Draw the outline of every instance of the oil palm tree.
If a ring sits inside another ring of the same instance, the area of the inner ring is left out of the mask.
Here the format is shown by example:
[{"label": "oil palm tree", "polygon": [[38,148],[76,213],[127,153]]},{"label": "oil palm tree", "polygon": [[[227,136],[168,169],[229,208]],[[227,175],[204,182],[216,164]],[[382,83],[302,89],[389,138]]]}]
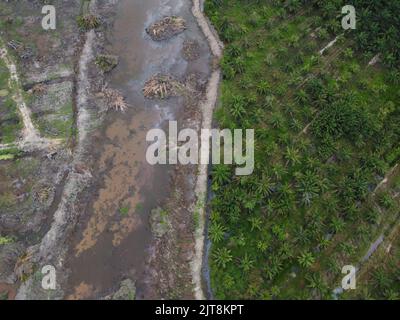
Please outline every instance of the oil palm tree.
[{"label": "oil palm tree", "polygon": [[275,188],[275,184],[268,175],[263,175],[261,180],[257,180],[255,183],[256,193],[263,197],[267,197],[271,195],[273,192]]},{"label": "oil palm tree", "polygon": [[226,265],[230,263],[232,261],[233,257],[230,250],[225,247],[221,248],[218,248],[214,250],[213,257],[215,262],[217,266],[222,268],[226,268]]},{"label": "oil palm tree", "polygon": [[231,108],[231,112],[232,116],[238,119],[242,117],[245,113],[245,102],[243,98],[239,96],[235,96],[233,99],[233,102]]},{"label": "oil palm tree", "polygon": [[209,236],[211,240],[212,241],[216,243],[217,243],[223,240],[226,229],[223,225],[217,222],[212,222],[210,226],[209,232]]},{"label": "oil palm tree", "polygon": [[257,87],[257,93],[264,96],[267,96],[270,91],[270,87],[267,81],[264,80],[260,82]]},{"label": "oil palm tree", "polygon": [[250,271],[253,266],[254,266],[254,262],[246,252],[243,258],[242,258],[240,262],[240,266],[244,272],[246,272]]},{"label": "oil palm tree", "polygon": [[305,251],[298,257],[298,261],[301,267],[302,266],[304,268],[308,268],[312,266],[313,265],[315,261],[315,257],[310,252],[306,251]]},{"label": "oil palm tree", "polygon": [[224,165],[215,165],[213,168],[213,172],[212,174],[213,178],[213,182],[214,182],[219,185],[222,185],[230,181],[231,174],[230,169],[228,166]]},{"label": "oil palm tree", "polygon": [[253,216],[248,219],[249,223],[250,221],[251,227],[251,231],[260,230],[258,231],[262,230],[262,220],[260,216]]},{"label": "oil palm tree", "polygon": [[307,287],[316,291],[320,294],[323,295],[328,291],[328,287],[324,280],[323,279],[320,273],[314,273],[310,274],[306,274],[305,278],[307,282]]},{"label": "oil palm tree", "polygon": [[295,165],[299,163],[300,163],[300,155],[299,151],[295,148],[293,147],[287,146],[286,150],[284,154],[285,157],[287,161],[286,163],[286,167],[290,162],[291,165]]}]

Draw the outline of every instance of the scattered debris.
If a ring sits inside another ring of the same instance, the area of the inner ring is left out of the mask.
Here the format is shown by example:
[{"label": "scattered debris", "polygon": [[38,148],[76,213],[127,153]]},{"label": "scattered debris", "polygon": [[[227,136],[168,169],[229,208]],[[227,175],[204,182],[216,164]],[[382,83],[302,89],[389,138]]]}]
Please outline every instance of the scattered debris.
[{"label": "scattered debris", "polygon": [[19,280],[24,281],[30,276],[34,273],[34,269],[35,269],[33,261],[33,252],[29,250],[29,247],[28,250],[25,254],[18,258],[14,269],[14,273],[15,273]]},{"label": "scattered debris", "polygon": [[82,15],[77,18],[77,22],[80,29],[84,31],[89,31],[89,30],[98,28],[100,26],[101,22],[99,17],[93,14],[84,14],[86,15]]},{"label": "scattered debris", "polygon": [[30,91],[29,92],[36,95],[40,95],[44,93],[45,91],[45,86],[41,83],[34,85]]},{"label": "scattered debris", "polygon": [[121,93],[117,90],[109,88],[108,88],[107,84],[105,85],[104,85],[100,93],[99,92],[99,96],[103,97],[108,105],[107,110],[114,109],[112,110],[118,111],[125,112],[128,107],[128,105],[125,100]]},{"label": "scattered debris", "polygon": [[324,48],[319,51],[319,54],[322,55],[323,55],[325,51],[331,47],[338,41],[339,37],[338,35],[337,37],[328,43]]},{"label": "scattered debris", "polygon": [[135,282],[129,279],[127,279],[121,282],[119,290],[115,293],[104,298],[106,300],[135,300],[136,294],[136,289]]},{"label": "scattered debris", "polygon": [[92,176],[90,172],[89,168],[82,163],[77,163],[79,164],[75,164],[74,169],[75,172],[81,175],[83,175]]},{"label": "scattered debris", "polygon": [[168,219],[168,213],[164,210],[162,208],[158,207],[158,208],[152,210],[151,212],[150,219],[150,223],[152,232],[155,237],[160,238],[166,233],[167,233],[170,228],[170,225]]},{"label": "scattered debris", "polygon": [[368,66],[372,66],[376,64],[376,63],[380,61],[380,54],[375,55],[370,61],[369,60]]},{"label": "scattered debris", "polygon": [[49,185],[44,182],[39,182],[37,186],[34,187],[33,194],[33,200],[45,208],[50,206],[54,199],[55,194],[55,190],[54,186]]},{"label": "scattered debris", "polygon": [[200,49],[199,44],[197,41],[191,40],[186,40],[183,45],[182,54],[184,59],[188,61],[192,61],[196,60],[200,57],[200,53],[199,51]]},{"label": "scattered debris", "polygon": [[56,157],[58,153],[57,151],[53,151],[55,152],[51,152],[46,154],[46,158],[49,160],[54,160]]},{"label": "scattered debris", "polygon": [[14,50],[17,50],[22,47],[22,44],[19,42],[15,40],[12,40],[7,43],[8,47],[9,47]]},{"label": "scattered debris", "polygon": [[182,33],[186,28],[186,22],[183,18],[175,16],[169,16],[171,17],[166,17],[150,26],[150,27],[146,28],[146,31],[154,41],[160,41],[169,39],[176,35]]},{"label": "scattered debris", "polygon": [[95,63],[102,71],[106,73],[111,71],[112,70],[117,66],[119,61],[117,56],[113,55],[100,55],[96,57]]},{"label": "scattered debris", "polygon": [[28,59],[32,57],[33,56],[33,52],[31,48],[28,46],[26,46],[18,41],[14,40],[12,40],[7,43],[8,47],[14,50],[21,59]]},{"label": "scattered debris", "polygon": [[145,84],[143,90],[144,96],[149,99],[166,99],[172,96],[178,95],[176,94],[183,89],[183,85],[172,77],[168,75],[157,74],[148,80]]},{"label": "scattered debris", "polygon": [[189,98],[201,99],[200,98],[202,91],[203,93],[206,87],[207,81],[207,80],[202,78],[200,74],[195,72],[192,72],[187,74],[184,81],[185,85],[185,91],[187,94]]}]

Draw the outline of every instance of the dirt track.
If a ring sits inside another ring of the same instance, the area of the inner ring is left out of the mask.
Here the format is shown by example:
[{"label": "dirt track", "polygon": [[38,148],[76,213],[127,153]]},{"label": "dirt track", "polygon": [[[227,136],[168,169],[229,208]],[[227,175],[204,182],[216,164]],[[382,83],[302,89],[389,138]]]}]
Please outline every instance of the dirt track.
[{"label": "dirt track", "polygon": [[[197,203],[192,209],[193,214],[199,214],[199,221],[197,229],[195,233],[195,253],[191,264],[195,298],[202,301],[205,297],[202,286],[202,267],[204,251],[205,231],[205,206],[207,190],[208,165],[199,165],[198,173],[195,191],[197,198]],[[221,74],[219,69],[213,71],[206,88],[206,100],[201,103],[202,121],[201,129],[211,129],[214,109],[217,102],[220,78]],[[192,12],[207,39],[213,54],[218,60],[222,55],[222,48],[219,40],[210,28],[209,24],[200,7],[200,0],[193,0],[193,5]],[[207,143],[202,140],[201,145]]]}]

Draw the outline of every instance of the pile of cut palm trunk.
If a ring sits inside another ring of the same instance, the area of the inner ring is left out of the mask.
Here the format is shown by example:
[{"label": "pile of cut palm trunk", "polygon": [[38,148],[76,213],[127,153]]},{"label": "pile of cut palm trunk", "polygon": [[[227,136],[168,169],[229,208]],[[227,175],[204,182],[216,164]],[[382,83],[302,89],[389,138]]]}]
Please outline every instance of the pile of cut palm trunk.
[{"label": "pile of cut palm trunk", "polygon": [[186,29],[186,22],[183,18],[175,16],[166,17],[147,28],[146,31],[150,36],[153,40],[158,41],[166,40],[182,32]]},{"label": "pile of cut palm trunk", "polygon": [[128,107],[128,105],[125,100],[125,99],[121,93],[117,90],[109,88],[105,85],[100,93],[100,96],[104,98],[107,104],[107,109],[110,110],[125,112]]},{"label": "pile of cut palm trunk", "polygon": [[179,82],[169,75],[165,75],[157,74],[148,80],[145,84],[143,89],[143,93],[146,98],[151,99],[166,99],[172,96],[176,96],[182,88],[182,86]]}]

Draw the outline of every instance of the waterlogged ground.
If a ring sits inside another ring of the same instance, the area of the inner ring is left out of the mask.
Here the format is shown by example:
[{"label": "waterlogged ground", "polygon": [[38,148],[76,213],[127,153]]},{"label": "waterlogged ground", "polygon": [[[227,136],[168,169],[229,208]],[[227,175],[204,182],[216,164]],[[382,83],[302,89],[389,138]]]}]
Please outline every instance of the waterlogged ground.
[{"label": "waterlogged ground", "polygon": [[[166,101],[146,101],[141,91],[146,80],[156,73],[168,73],[183,80],[189,73],[195,72],[202,82],[207,80],[209,54],[207,46],[190,12],[192,2],[179,0],[164,0],[132,1],[125,0],[118,3],[114,25],[107,34],[107,50],[121,59],[119,65],[111,74],[108,80],[109,86],[123,93],[129,105],[126,113],[109,115],[104,126],[95,131],[95,143],[92,147],[97,159],[93,172],[95,184],[80,197],[82,217],[74,234],[67,264],[70,274],[65,298],[78,299],[100,298],[118,288],[119,282],[125,278],[133,279],[136,283],[137,298],[159,298],[157,289],[146,283],[147,263],[149,250],[153,252],[151,228],[149,221],[150,211],[158,207],[164,207],[172,196],[171,189],[173,169],[167,166],[152,167],[146,162],[145,155],[147,145],[146,140],[147,131],[153,128],[168,128],[167,120],[179,120],[185,118],[186,102],[183,98],[172,98]],[[187,20],[188,28],[186,32],[167,41],[154,43],[145,32],[145,28],[165,15],[179,15]],[[189,64],[182,56],[183,43],[188,39],[200,42],[199,53],[201,58]]]}]

